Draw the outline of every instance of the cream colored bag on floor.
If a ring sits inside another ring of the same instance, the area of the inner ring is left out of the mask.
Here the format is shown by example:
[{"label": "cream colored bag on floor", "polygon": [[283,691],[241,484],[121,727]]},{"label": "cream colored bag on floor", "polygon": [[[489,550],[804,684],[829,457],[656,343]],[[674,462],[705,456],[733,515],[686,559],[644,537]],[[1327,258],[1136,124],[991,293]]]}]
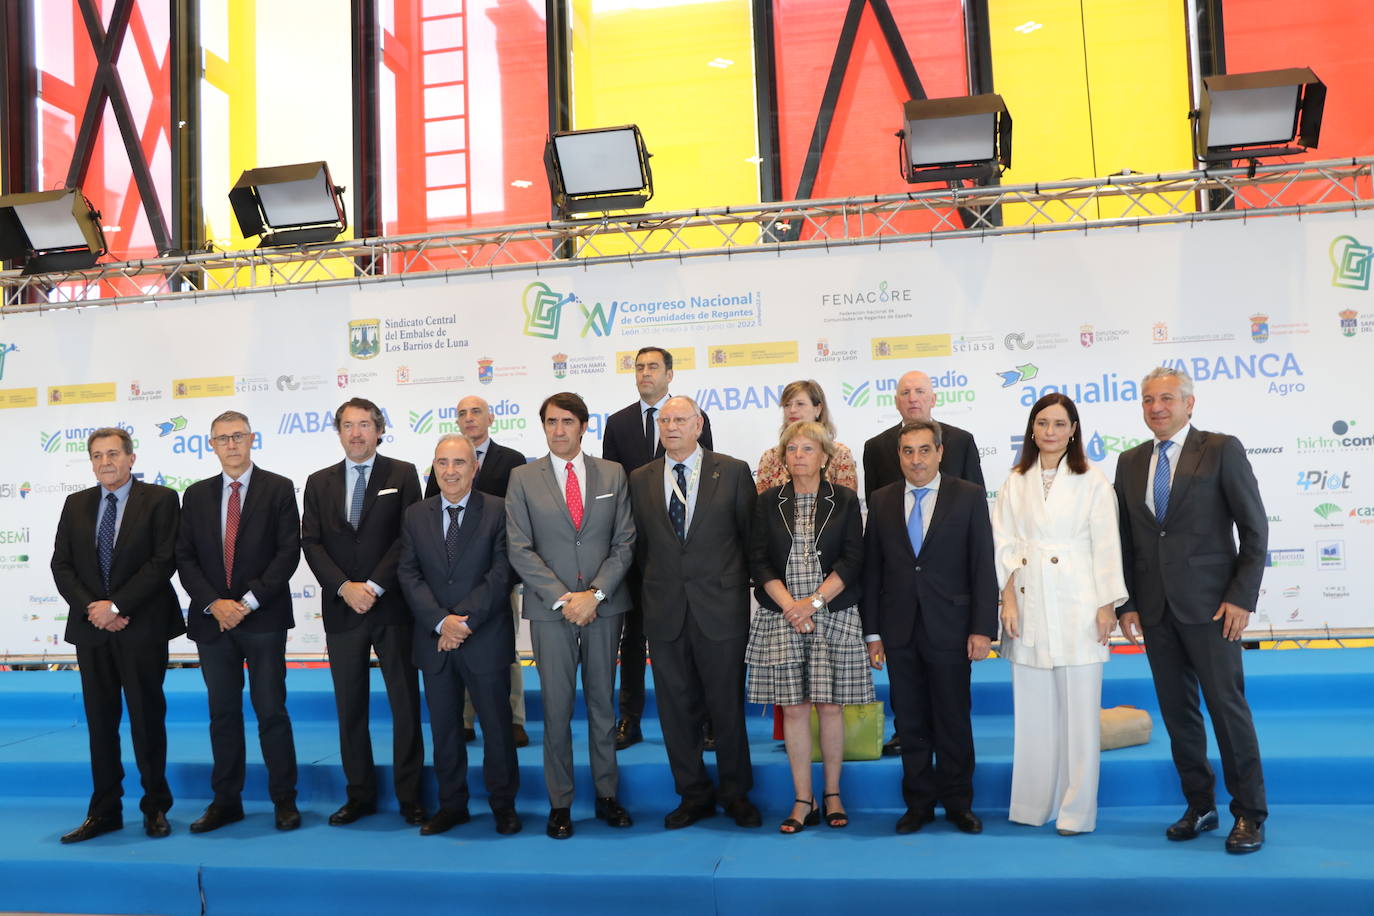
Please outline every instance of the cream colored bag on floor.
[{"label": "cream colored bag on floor", "polygon": [[1149,743],[1152,730],[1152,721],[1148,711],[1125,705],[1101,710],[1100,715],[1101,728],[1100,743],[1101,750],[1108,750]]}]

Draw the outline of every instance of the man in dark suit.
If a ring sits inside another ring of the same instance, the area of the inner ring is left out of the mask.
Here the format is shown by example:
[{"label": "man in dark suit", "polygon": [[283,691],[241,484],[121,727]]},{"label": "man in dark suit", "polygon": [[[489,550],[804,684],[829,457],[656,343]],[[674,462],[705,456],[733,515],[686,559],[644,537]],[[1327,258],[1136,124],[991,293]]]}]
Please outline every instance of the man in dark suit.
[{"label": "man in dark suit", "polygon": [[902,752],[902,792],[907,809],[895,826],[899,834],[912,833],[933,820],[936,801],[942,803],[948,820],[964,833],[980,833],[982,821],[971,811],[975,757],[971,721],[970,663],[986,658],[998,626],[998,594],[991,523],[983,487],[942,473],[941,424],[919,420],[907,424],[898,440],[904,481],[886,485],[873,494],[866,533],[861,613],[873,667],[889,663],[890,690]]},{"label": "man in dark suit", "polygon": [[[753,775],[744,718],[744,658],[750,626],[747,557],[756,492],[750,469],[743,461],[704,449],[698,443],[704,425],[699,406],[689,397],[668,398],[656,418],[665,454],[630,474],[631,503],[637,531],[636,553],[643,580],[641,597],[644,625],[654,663],[654,677],[665,746],[681,804],[665,817],[665,828],[678,829],[714,815],[717,801],[741,827],[759,827],[762,817],[747,797]],[[719,790],[714,789],[703,759],[703,720],[708,711],[716,733]]]},{"label": "man in dark suit", "polygon": [[132,743],[144,790],[141,806],[146,834],[157,839],[171,833],[165,814],[174,801],[166,778],[165,698],[163,688],[170,639],[186,631],[172,584],[179,512],[176,492],[132,478],[135,456],[129,432],[121,428],[99,428],[88,437],[88,450],[98,485],[67,497],[58,525],[50,567],[58,590],[69,605],[65,639],[76,648],[89,736],[93,789],[85,822],[61,837],[63,843],[79,842],[122,828],[123,772],[119,732],[123,703],[128,705]]},{"label": "man in dark suit", "polygon": [[441,492],[409,508],[404,519],[398,575],[415,621],[412,647],[415,664],[423,670],[434,749],[434,765],[439,784],[440,808],[420,831],[422,835],[436,835],[468,821],[467,753],[461,725],[464,694],[470,695],[484,734],[483,775],[498,834],[518,833],[522,827],[514,806],[520,778],[508,704],[510,663],[515,652],[514,629],[509,611],[510,569],[507,558],[504,501],[472,488],[477,462],[470,440],[452,433],[439,440],[432,464]]},{"label": "man in dark suit", "polygon": [[211,423],[210,441],[223,473],[194,484],[185,492],[177,550],[177,570],[190,599],[187,622],[188,636],[196,642],[208,696],[212,753],[212,802],[190,828],[193,833],[205,833],[244,818],[241,798],[246,766],[242,704],[243,670],[247,664],[250,696],[255,711],[277,830],[293,830],[301,825],[296,800],[297,766],[292,728],[286,707],[285,647],[287,630],[295,626],[289,582],[300,561],[300,523],[293,482],[254,465],[250,456],[255,439],[245,414],[228,410]]},{"label": "man in dark suit", "polygon": [[[910,371],[899,379],[894,401],[900,415],[898,423],[865,442],[863,456],[865,499],[870,500],[878,488],[903,479],[903,471],[899,457],[898,439],[905,424],[918,420],[930,422],[935,400],[935,393],[928,375],[921,371]],[[955,477],[985,486],[978,449],[972,435],[960,428],[941,421],[944,457],[938,471],[943,477]]]},{"label": "man in dark suit", "polygon": [[328,820],[331,825],[342,826],[376,812],[378,792],[369,724],[371,691],[370,656],[375,648],[391,711],[393,734],[393,781],[402,817],[411,825],[423,824],[426,816],[419,799],[424,752],[420,720],[419,678],[411,659],[411,617],[395,576],[403,511],[419,499],[418,475],[413,464],[376,454],[386,423],[380,408],[368,399],[352,398],[335,411],[334,425],[347,458],[312,474],[306,482],[302,520],[303,554],[321,587],[323,618],[339,723],[341,758],[347,784],[347,800]]},{"label": "man in dark suit", "polygon": [[[505,500],[511,471],[527,464],[525,455],[514,449],[501,445],[490,438],[489,431],[494,421],[490,406],[485,399],[474,395],[461,399],[456,406],[456,415],[460,431],[472,444],[476,452],[477,474],[472,486],[479,491]],[[516,747],[525,747],[530,743],[525,727],[526,716],[522,668],[517,658],[511,665],[510,673],[511,681],[510,704]],[[475,740],[474,711],[470,695],[464,708],[465,739]],[[432,468],[425,491],[425,499],[439,493],[437,478]],[[512,599],[512,619],[518,636],[520,622],[518,601]]]},{"label": "man in dark suit", "polygon": [[[863,452],[865,502],[870,503],[874,492],[879,488],[903,479],[904,474],[899,455],[899,436],[906,423],[932,420],[931,414],[936,398],[931,380],[925,372],[914,370],[903,375],[898,381],[894,402],[900,414],[899,423],[866,441]],[[978,449],[972,435],[961,428],[942,422],[940,426],[944,456],[938,469],[941,476],[967,480],[981,487],[985,486]],[[882,749],[885,757],[901,754],[900,737],[895,733]]]},{"label": "man in dark suit", "polygon": [[1191,378],[1181,370],[1158,368],[1147,375],[1140,390],[1144,419],[1155,438],[1124,453],[1117,463],[1116,480],[1125,577],[1130,597],[1117,611],[1122,632],[1135,643],[1143,631],[1147,654],[1188,810],[1165,833],[1170,840],[1188,840],[1219,825],[1214,798],[1215,774],[1207,758],[1207,738],[1199,704],[1199,685],[1212,719],[1235,823],[1225,843],[1228,853],[1249,853],[1262,848],[1267,810],[1259,748],[1244,689],[1241,637],[1257,602],[1267,550],[1267,516],[1245,450],[1237,438],[1190,427],[1195,400]]},{"label": "man in dark suit", "polygon": [[540,407],[540,417],[551,454],[513,472],[505,506],[510,564],[526,585],[523,615],[530,623],[533,650],[540,677],[544,714],[544,771],[551,809],[545,832],[554,839],[567,839],[574,833],[570,812],[574,789],[571,725],[579,664],[587,713],[589,755],[596,796],[595,815],[615,828],[631,827],[631,817],[617,799],[618,771],[615,757],[614,672],[621,620],[630,603],[624,580],[633,558],[635,535],[626,476],[618,464],[582,454],[580,443],[590,417],[584,400],[573,392],[552,394]]},{"label": "man in dark suit", "polygon": [[[650,346],[639,349],[635,362],[635,379],[640,399],[608,417],[603,439],[602,458],[620,463],[627,476],[664,452],[655,418],[669,398],[669,386],[674,376],[672,353],[664,348]],[[631,608],[624,614],[624,626],[619,649],[620,670],[619,717],[616,728],[616,749],[624,749],[642,740],[641,720],[645,701],[646,643],[640,598],[640,570],[632,566],[628,581]],[[713,443],[709,418],[702,413],[703,428],[699,440],[704,449],[713,449]],[[708,746],[713,743],[707,718]]]}]

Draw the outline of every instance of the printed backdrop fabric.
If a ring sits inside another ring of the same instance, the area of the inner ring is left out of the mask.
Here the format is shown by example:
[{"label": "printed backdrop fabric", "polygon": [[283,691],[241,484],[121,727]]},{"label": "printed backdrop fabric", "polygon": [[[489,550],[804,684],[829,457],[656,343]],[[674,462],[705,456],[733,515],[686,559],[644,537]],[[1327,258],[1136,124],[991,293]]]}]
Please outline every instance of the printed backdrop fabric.
[{"label": "printed backdrop fabric", "polygon": [[[454,404],[467,393],[485,396],[496,414],[493,437],[534,457],[546,451],[536,412],[543,397],[559,389],[581,392],[593,413],[584,448],[597,455],[606,416],[634,399],[632,356],[641,345],[668,346],[676,357],[675,393],[693,395],[710,414],[718,450],[752,462],[779,432],[781,387],[796,378],[816,378],[828,394],[840,439],[854,448],[898,418],[892,403],[896,379],[912,367],[928,372],[937,386],[936,416],[971,430],[979,444],[991,499],[1017,456],[1029,406],[1048,391],[1063,391],[1079,403],[1088,455],[1110,478],[1119,453],[1145,439],[1138,380],[1155,364],[1182,366],[1197,380],[1196,425],[1237,434],[1249,451],[1271,520],[1268,566],[1254,627],[1283,630],[1374,626],[1374,412],[1358,381],[1374,359],[1374,293],[1370,289],[1374,231],[1354,217],[1311,216],[846,248],[535,270],[322,290],[282,289],[211,300],[8,315],[0,325],[0,578],[0,654],[71,654],[61,637],[66,612],[47,568],[64,496],[93,483],[84,438],[95,426],[123,425],[137,441],[135,473],[179,491],[219,470],[207,440],[210,420],[225,409],[241,410],[253,421],[255,461],[302,484],[310,472],[342,458],[330,413],[350,395],[369,397],[385,409],[389,423],[381,451],[426,468],[437,437],[457,430]],[[295,578],[297,627],[290,634],[291,653],[323,653],[318,587],[303,562]]]}]

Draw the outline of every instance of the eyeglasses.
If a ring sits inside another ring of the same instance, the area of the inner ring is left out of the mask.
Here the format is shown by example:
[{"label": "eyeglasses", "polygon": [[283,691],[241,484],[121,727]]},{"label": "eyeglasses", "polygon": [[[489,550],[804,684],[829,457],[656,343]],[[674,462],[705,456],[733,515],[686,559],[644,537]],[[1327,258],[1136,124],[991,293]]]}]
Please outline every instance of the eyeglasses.
[{"label": "eyeglasses", "polygon": [[217,436],[211,437],[210,441],[215,445],[222,447],[227,445],[231,442],[237,445],[242,443],[252,435],[248,433],[238,432],[230,435],[221,434]]}]

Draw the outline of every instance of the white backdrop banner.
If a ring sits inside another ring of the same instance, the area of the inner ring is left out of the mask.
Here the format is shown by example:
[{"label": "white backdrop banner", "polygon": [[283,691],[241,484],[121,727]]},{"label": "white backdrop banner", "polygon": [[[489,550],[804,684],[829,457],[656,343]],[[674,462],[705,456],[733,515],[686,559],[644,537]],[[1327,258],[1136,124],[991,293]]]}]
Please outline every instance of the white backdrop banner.
[{"label": "white backdrop banner", "polygon": [[[534,457],[546,451],[536,412],[543,397],[557,390],[579,391],[594,412],[584,447],[596,455],[606,415],[634,400],[632,357],[641,345],[665,346],[676,355],[675,392],[694,396],[711,416],[717,449],[754,464],[779,431],[781,386],[797,378],[816,378],[826,390],[841,439],[859,455],[864,441],[898,419],[891,399],[897,376],[914,367],[928,372],[937,385],[936,417],[967,428],[977,437],[991,498],[1017,455],[1029,405],[1052,390],[1077,400],[1090,458],[1111,476],[1117,455],[1148,436],[1140,414],[1139,378],[1159,363],[1187,369],[1197,382],[1196,425],[1239,435],[1250,452],[1270,517],[1269,558],[1255,626],[1291,629],[1369,627],[1374,618],[1374,411],[1357,386],[1374,357],[1374,294],[1370,289],[1374,229],[1355,217],[1306,217],[1010,237],[565,268],[517,275],[469,275],[347,289],[281,290],[205,301],[4,316],[0,332],[0,653],[62,653],[65,613],[47,566],[64,496],[94,483],[84,441],[96,426],[123,425],[137,441],[135,473],[179,491],[219,470],[206,438],[212,417],[231,408],[251,417],[256,463],[296,480],[342,457],[330,414],[348,396],[366,396],[385,408],[389,423],[382,452],[426,466],[438,435],[456,430],[454,404],[467,393],[485,396],[496,415],[493,437]],[[298,626],[290,633],[290,652],[322,653],[318,587],[303,561],[293,580]]]}]

